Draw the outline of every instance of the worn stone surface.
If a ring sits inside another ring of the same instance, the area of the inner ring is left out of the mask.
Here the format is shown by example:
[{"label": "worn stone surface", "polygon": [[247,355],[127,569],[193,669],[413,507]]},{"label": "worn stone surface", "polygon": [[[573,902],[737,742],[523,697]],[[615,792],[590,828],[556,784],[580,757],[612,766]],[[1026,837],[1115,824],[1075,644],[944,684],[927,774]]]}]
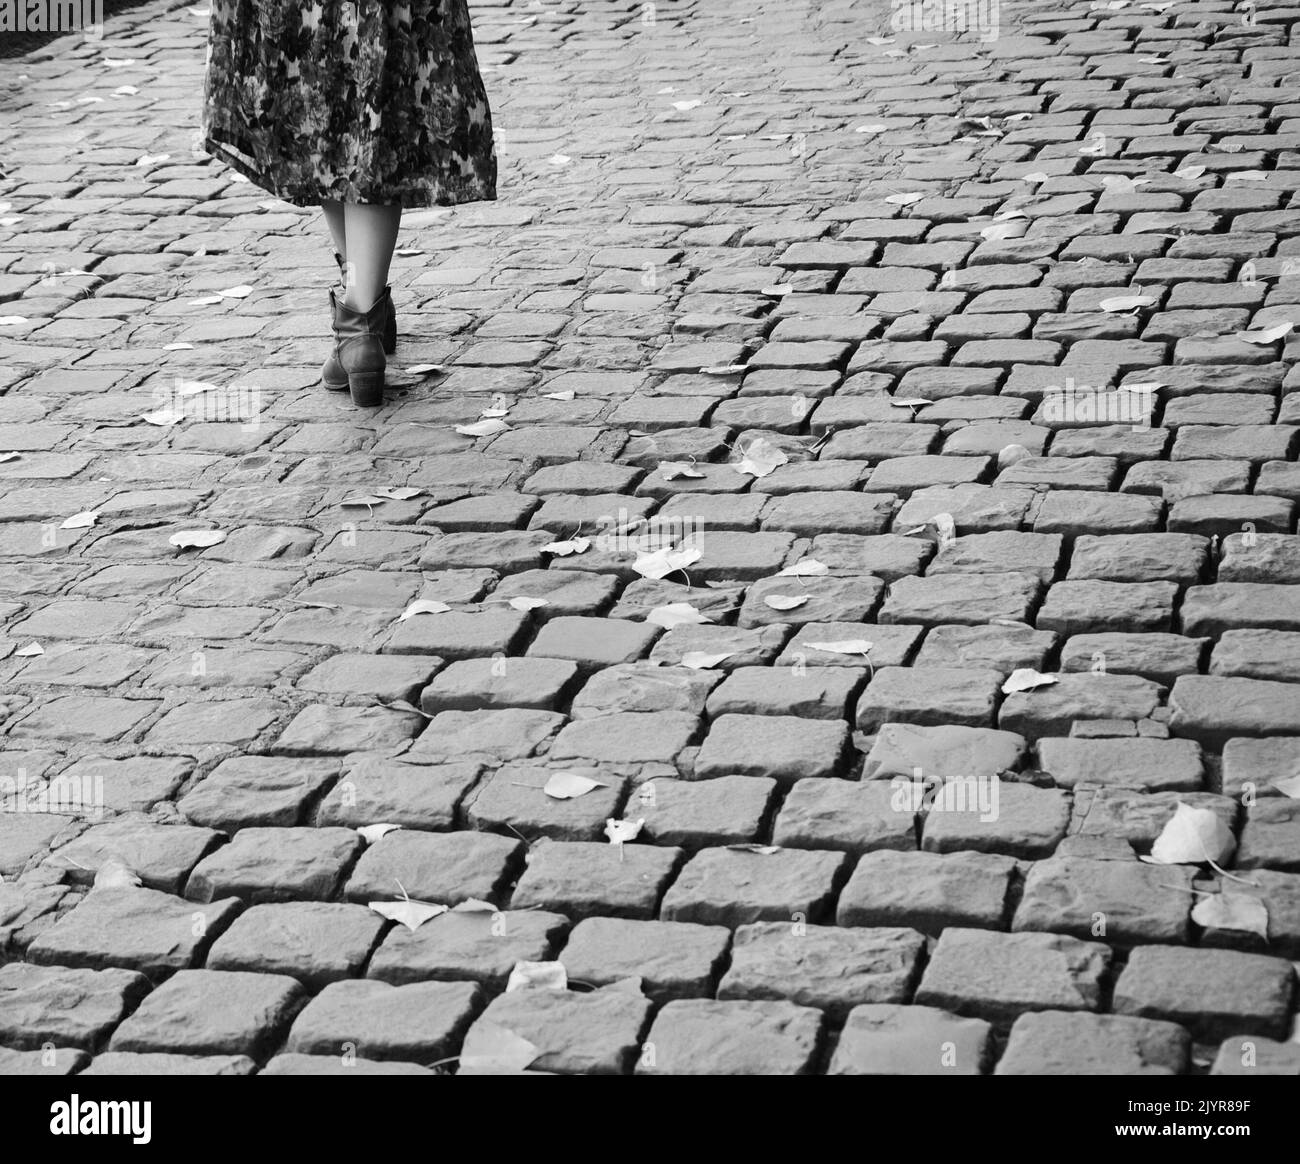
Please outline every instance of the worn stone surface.
[{"label": "worn stone surface", "polygon": [[[1253,19],[1183,5],[1010,4],[949,29],[881,0],[674,9],[470,0],[501,170],[500,200],[404,212],[390,278],[399,327],[384,408],[358,410],[318,389],[334,269],[317,212],[273,197],[194,145],[206,26],[197,11],[148,0],[106,17],[104,54],[67,35],[14,60],[0,139],[0,663],[6,748],[0,755],[0,961],[49,973],[148,972],[101,1008],[70,978],[0,1033],[5,1070],[170,1073],[421,1074],[433,1046],[456,1061],[466,1025],[379,1058],[284,1049],[299,1004],[233,988],[248,974],[318,994],[330,984],[473,986],[492,999],[518,962],[582,956],[568,1007],[603,983],[639,1008],[569,1045],[563,1014],[542,1021],[535,1072],[990,1073],[1013,1026],[1003,1071],[1200,1071],[1233,1007],[1285,1036],[1297,1015],[1264,974],[1234,973],[1228,1004],[1196,976],[1220,955],[1290,959],[1300,953],[1293,784],[1299,775],[1300,387],[1294,339],[1266,329],[1296,323],[1298,99],[1291,8],[1261,7]],[[1238,843],[1222,877],[1199,870],[1196,890],[1260,895],[1269,936],[1188,922],[1188,870],[1141,863],[1180,802],[1214,812]],[[889,927],[919,931],[935,946],[916,997],[850,1006],[854,943]],[[1178,952],[1150,1018],[1181,1023],[1201,1044],[1194,1064],[1163,1054],[1117,1014],[1114,987],[1153,948]],[[806,927],[805,942],[744,971],[772,997],[718,1000],[736,927]],[[102,1054],[122,1017],[160,996],[157,1046]],[[367,908],[405,898],[449,911],[412,930]],[[600,781],[594,792],[557,800],[536,787],[564,768]],[[707,1008],[648,1047],[649,1026],[686,1002]],[[173,545],[173,535],[205,528],[223,536],[211,547]],[[1056,682],[1003,692],[1023,667]],[[846,977],[831,981],[822,948],[839,950]],[[1266,1069],[1288,1064],[1256,1031]]]},{"label": "worn stone surface", "polygon": [[994,1072],[999,1075],[1073,1075],[1182,1074],[1187,1068],[1191,1045],[1187,1031],[1175,1023],[1115,1015],[1049,1011],[1023,1014],[1014,1024],[1007,1044]]}]

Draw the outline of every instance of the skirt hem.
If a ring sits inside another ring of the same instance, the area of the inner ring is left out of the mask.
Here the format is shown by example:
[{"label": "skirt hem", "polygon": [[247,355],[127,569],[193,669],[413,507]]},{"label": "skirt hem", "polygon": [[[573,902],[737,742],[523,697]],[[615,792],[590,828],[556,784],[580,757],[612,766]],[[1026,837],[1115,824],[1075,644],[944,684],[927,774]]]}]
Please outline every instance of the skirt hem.
[{"label": "skirt hem", "polygon": [[216,137],[209,131],[205,136],[203,148],[212,157],[224,163],[262,189],[282,200],[298,206],[319,206],[325,201],[370,205],[399,205],[406,209],[413,209],[497,200],[496,187],[477,180],[470,180],[450,186],[442,180],[385,192],[380,196],[367,195],[352,184],[339,191],[322,189],[318,183],[300,184],[277,182],[259,169],[234,147]]}]

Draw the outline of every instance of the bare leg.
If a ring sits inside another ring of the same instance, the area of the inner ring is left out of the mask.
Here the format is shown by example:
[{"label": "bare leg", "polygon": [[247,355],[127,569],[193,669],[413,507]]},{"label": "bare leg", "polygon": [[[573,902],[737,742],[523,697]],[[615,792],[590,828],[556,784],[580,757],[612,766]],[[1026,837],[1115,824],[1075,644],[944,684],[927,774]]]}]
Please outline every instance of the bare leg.
[{"label": "bare leg", "polygon": [[345,264],[347,260],[347,246],[345,222],[344,204],[338,201],[329,200],[322,202],[322,211],[336,251]]},{"label": "bare leg", "polygon": [[398,236],[402,209],[400,205],[348,204],[344,204],[344,231],[348,249],[345,257],[347,277],[344,303],[353,311],[368,311],[382,294],[388,282],[389,268]]}]

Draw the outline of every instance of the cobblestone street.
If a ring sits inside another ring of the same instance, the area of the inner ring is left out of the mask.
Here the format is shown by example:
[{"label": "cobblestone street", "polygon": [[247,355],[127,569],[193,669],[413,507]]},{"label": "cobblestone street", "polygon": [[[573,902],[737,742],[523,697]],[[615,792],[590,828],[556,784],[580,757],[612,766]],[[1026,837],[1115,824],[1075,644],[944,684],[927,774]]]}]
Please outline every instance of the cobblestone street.
[{"label": "cobblestone street", "polygon": [[945,8],[867,0],[472,0],[501,166],[499,201],[405,213],[392,280],[400,337],[384,408],[364,411],[318,384],[337,272],[320,214],[280,202],[197,150],[207,9],[168,1],[111,16],[100,41],[67,36],[0,69],[0,1074],[1300,1074],[1300,535],[1300,56],[1294,3],[971,0],[964,34],[930,27]]}]

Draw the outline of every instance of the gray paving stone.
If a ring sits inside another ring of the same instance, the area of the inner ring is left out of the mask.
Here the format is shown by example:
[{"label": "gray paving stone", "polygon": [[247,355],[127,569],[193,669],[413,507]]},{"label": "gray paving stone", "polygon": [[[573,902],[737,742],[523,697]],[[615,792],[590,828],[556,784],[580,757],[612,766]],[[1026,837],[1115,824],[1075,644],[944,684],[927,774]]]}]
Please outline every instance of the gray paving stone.
[{"label": "gray paving stone", "polygon": [[844,1018],[853,1006],[871,1003],[899,1003],[907,1001],[919,976],[925,938],[914,930],[899,928],[874,929],[795,925],[785,922],[760,922],[736,928],[729,967],[718,986],[718,999],[784,1000],[821,1009],[833,1018]]},{"label": "gray paving stone", "polygon": [[849,1013],[827,1071],[832,1075],[982,1075],[991,1057],[992,1029],[989,1024],[977,1018],[961,1018],[933,1007],[881,1003],[858,1006]]},{"label": "gray paving stone", "polygon": [[843,852],[791,849],[764,850],[741,847],[708,849],[692,856],[662,900],[661,919],[733,926],[764,920],[816,923],[830,916],[834,898],[846,878],[850,862]]},{"label": "gray paving stone", "polygon": [[228,930],[220,936],[206,957],[206,969],[287,975],[316,990],[330,982],[359,975],[385,927],[384,918],[362,906],[327,902],[291,902],[280,904],[255,905],[236,918]]},{"label": "gray paving stone", "polygon": [[113,1029],[148,992],[150,984],[145,975],[119,968],[96,970],[12,962],[0,968],[0,1038],[7,1047],[17,1050],[37,1050],[45,1044],[88,1051],[98,1049]]},{"label": "gray paving stone", "polygon": [[1190,1040],[1186,1030],[1174,1023],[1113,1015],[1049,1011],[1022,1015],[1013,1025],[1008,1044],[994,1071],[998,1075],[1097,1075],[1184,1074],[1190,1060]]},{"label": "gray paving stone", "polygon": [[521,841],[474,832],[432,833],[401,829],[388,833],[364,850],[348,877],[343,892],[347,900],[364,904],[402,899],[403,891],[412,900],[454,905],[471,898],[496,903],[518,866],[524,846]]},{"label": "gray paving stone", "polygon": [[732,939],[728,928],[680,922],[640,921],[614,918],[594,917],[581,921],[573,930],[559,956],[570,979],[601,987],[632,977],[640,978],[642,992],[659,1004],[679,998],[711,997]]},{"label": "gray paving stone", "polygon": [[108,1047],[111,1052],[170,1053],[197,1055],[244,1055],[257,1060],[279,1042],[304,997],[301,986],[292,978],[281,975],[182,969],[147,996],[142,1004],[114,1032]]},{"label": "gray paving stone", "polygon": [[821,1041],[823,1020],[820,1011],[783,1001],[726,1001],[695,999],[673,1001],[660,1010],[646,1038],[635,1072],[645,1075],[792,1075],[811,1074]]},{"label": "gray paving stone", "polygon": [[214,851],[193,869],[186,884],[185,895],[193,902],[210,903],[219,897],[233,896],[256,903],[297,899],[322,901],[330,899],[365,845],[361,837],[351,830],[336,828],[255,828],[243,828],[228,844]]}]

